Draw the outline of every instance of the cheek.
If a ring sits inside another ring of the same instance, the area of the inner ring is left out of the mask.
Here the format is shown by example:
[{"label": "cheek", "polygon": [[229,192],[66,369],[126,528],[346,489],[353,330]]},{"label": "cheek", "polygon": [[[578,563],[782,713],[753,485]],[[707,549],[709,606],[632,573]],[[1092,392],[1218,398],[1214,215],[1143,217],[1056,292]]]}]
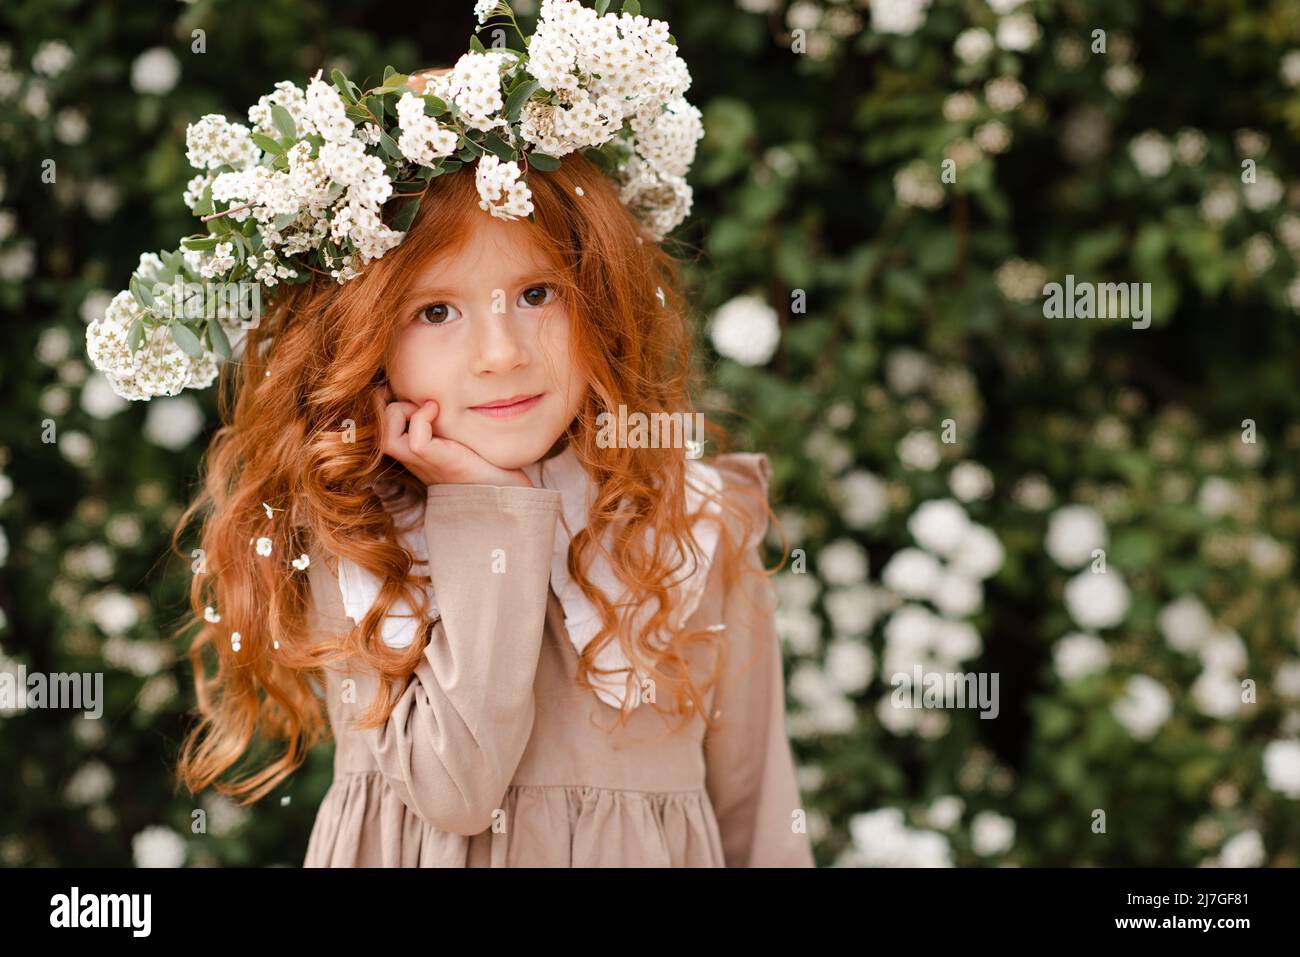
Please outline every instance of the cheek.
[{"label": "cheek", "polygon": [[[571,324],[566,314],[561,312],[543,323],[539,335],[539,347],[546,361],[548,372],[556,388],[580,394],[584,379],[572,347]],[[576,401],[571,393],[568,400]]]},{"label": "cheek", "polygon": [[418,330],[413,328],[399,333],[387,365],[387,376],[394,391],[402,398],[408,401],[420,401],[430,398],[438,400],[447,383],[451,380],[442,372],[450,350],[435,347],[430,336],[420,335]]}]

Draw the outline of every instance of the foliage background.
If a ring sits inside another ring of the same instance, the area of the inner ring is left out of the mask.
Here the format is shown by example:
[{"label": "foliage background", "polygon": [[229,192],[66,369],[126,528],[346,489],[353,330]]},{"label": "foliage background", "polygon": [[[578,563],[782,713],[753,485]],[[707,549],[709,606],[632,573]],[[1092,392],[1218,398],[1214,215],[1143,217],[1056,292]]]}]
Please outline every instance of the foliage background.
[{"label": "foliage background", "polygon": [[[1296,588],[1300,241],[1300,8],[1286,0],[972,0],[821,2],[648,0],[644,13],[669,20],[695,81],[687,96],[704,110],[707,133],[691,175],[696,209],[677,235],[701,253],[689,266],[717,403],[746,410],[729,422],[775,465],[773,499],[807,570],[781,573],[791,731],[820,864],[1300,864],[1300,589]],[[192,3],[11,0],[0,9],[0,310],[10,341],[0,358],[1,667],[105,672],[106,714],[101,722],[38,711],[0,716],[0,862],[7,864],[298,864],[331,771],[329,748],[320,749],[278,798],[246,811],[216,796],[176,794],[169,769],[193,697],[187,665],[165,637],[181,611],[188,570],[166,554],[165,537],[192,489],[205,437],[216,424],[211,394],[125,406],[84,361],[84,330],[147,250],[169,248],[194,225],[183,203],[185,126],[206,112],[241,113],[277,81],[339,66],[352,77],[455,61],[474,25],[470,2],[395,15],[391,6],[302,0],[198,0]],[[888,705],[892,667],[926,642],[894,622],[914,579],[891,557],[963,524],[949,507],[916,520],[921,502],[956,498],[969,518],[994,532],[1005,557],[964,616],[980,637],[959,667],[1001,675],[1000,717],[954,710],[916,724]],[[1043,318],[1041,287],[1065,277],[1153,284],[1152,324]],[[781,327],[774,356],[749,355],[704,320],[736,297],[741,331]],[[1069,595],[1066,584],[1093,571],[1066,554],[1096,531],[1101,519],[1108,589]],[[1256,682],[1254,702],[1232,704],[1241,678]],[[190,832],[195,807],[208,813],[207,834]],[[192,30],[206,31],[206,53],[191,53]],[[945,157],[956,163],[956,182],[940,181]],[[56,182],[41,180],[45,159],[57,162]]]}]

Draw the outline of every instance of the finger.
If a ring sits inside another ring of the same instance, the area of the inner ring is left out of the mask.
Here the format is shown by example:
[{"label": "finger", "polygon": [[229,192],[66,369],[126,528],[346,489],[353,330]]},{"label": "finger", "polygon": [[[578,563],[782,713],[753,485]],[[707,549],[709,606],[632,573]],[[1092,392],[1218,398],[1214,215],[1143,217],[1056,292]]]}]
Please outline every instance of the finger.
[{"label": "finger", "polygon": [[383,442],[382,449],[397,458],[395,449],[402,448],[407,444],[405,435],[407,414],[400,403],[389,403],[384,411]]},{"label": "finger", "polygon": [[438,406],[436,401],[428,400],[417,410],[411,416],[408,423],[408,437],[411,450],[416,454],[420,454],[433,438],[433,421],[438,413]]}]

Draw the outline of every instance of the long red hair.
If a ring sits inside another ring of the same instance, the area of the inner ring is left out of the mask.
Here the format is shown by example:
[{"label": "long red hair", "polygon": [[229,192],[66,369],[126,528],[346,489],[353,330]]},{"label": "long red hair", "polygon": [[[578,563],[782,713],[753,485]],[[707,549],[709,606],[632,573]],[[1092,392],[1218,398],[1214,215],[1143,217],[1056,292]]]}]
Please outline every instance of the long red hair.
[{"label": "long red hair", "polygon": [[[423,640],[396,651],[380,639],[380,621],[399,595],[419,610],[427,577],[412,575],[412,557],[398,542],[386,501],[399,507],[424,500],[424,483],[379,450],[371,390],[379,382],[399,318],[392,307],[429,259],[452,248],[472,216],[482,216],[472,166],[432,179],[403,242],[342,286],[324,274],[278,291],[236,361],[225,363],[217,388],[221,425],[205,455],[201,492],[184,512],[171,539],[181,557],[181,533],[202,514],[188,614],[178,636],[198,627],[190,643],[199,717],[182,744],[176,776],[192,793],[211,787],[251,804],[279,785],[331,731],[317,691],[323,666],[347,658],[380,674],[383,689],[361,720],[364,727],[383,724],[423,653]],[[717,632],[680,632],[660,652],[647,642],[672,613],[669,585],[680,571],[659,548],[652,554],[645,541],[676,541],[685,552],[693,523],[684,510],[685,455],[679,450],[597,447],[597,416],[621,405],[647,413],[688,411],[703,379],[695,370],[678,263],[636,221],[606,174],[579,154],[569,154],[556,171],[528,173],[535,211],[534,238],[556,267],[553,279],[570,311],[573,348],[589,375],[589,390],[565,437],[599,488],[586,528],[572,539],[569,572],[601,614],[605,626],[580,656],[579,683],[590,689],[596,653],[609,641],[619,641],[630,662],[653,679],[655,709],[682,717],[678,731],[697,713],[712,727],[704,697],[717,678],[717,668],[697,683],[685,652],[692,643],[717,641]],[[378,600],[360,624],[338,637],[307,634],[308,580],[289,560],[307,554],[346,557],[384,581]],[[610,564],[636,601],[656,603],[645,629],[636,635],[584,573],[607,526],[613,530]],[[724,520],[719,555],[731,577],[756,513],[776,521],[766,500],[742,507],[722,496],[719,504],[746,529],[737,535]],[[284,746],[278,756],[252,755],[251,748],[269,742]],[[709,421],[710,442],[724,450],[726,431]],[[236,781],[224,777],[241,762],[253,765]],[[270,539],[269,559],[254,549],[257,539]],[[394,499],[381,501],[375,485],[392,490]],[[210,605],[221,617],[214,623],[203,612]]]}]

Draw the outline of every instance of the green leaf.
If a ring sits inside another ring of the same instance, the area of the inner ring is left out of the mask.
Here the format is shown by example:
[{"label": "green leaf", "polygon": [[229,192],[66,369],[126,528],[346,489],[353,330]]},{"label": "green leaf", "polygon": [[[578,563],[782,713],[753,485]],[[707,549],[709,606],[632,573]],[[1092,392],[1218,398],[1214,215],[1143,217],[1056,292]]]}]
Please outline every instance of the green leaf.
[{"label": "green leaf", "polygon": [[513,89],[507,99],[505,105],[507,116],[512,122],[519,117],[524,104],[532,93],[539,85],[538,80],[530,80]]},{"label": "green leaf", "polygon": [[291,115],[286,108],[279,104],[272,104],[272,119],[277,130],[286,138],[295,139],[297,134],[295,124]]},{"label": "green leaf", "polygon": [[284,213],[275,217],[273,221],[273,228],[278,231],[282,230],[294,222],[297,217],[295,213]]},{"label": "green leaf", "polygon": [[198,237],[186,237],[181,240],[181,245],[187,249],[194,250],[208,251],[213,250],[221,238],[213,235]]},{"label": "green leaf", "polygon": [[438,97],[431,94],[427,94],[422,97],[425,102],[425,115],[433,117],[439,116],[447,112],[447,104]]},{"label": "green leaf", "polygon": [[506,161],[512,161],[516,159],[514,150],[509,146],[494,133],[489,133],[485,135],[483,144],[486,149]]},{"label": "green leaf", "polygon": [[261,133],[253,132],[251,135],[252,140],[262,149],[266,152],[278,156],[285,155],[287,151],[281,143],[274,139]]},{"label": "green leaf", "polygon": [[386,65],[383,74],[383,83],[386,84],[390,77],[394,76],[398,71],[391,65]]},{"label": "green leaf", "polygon": [[170,325],[173,341],[185,352],[193,358],[201,358],[204,353],[203,347],[197,336],[183,323],[175,322]]},{"label": "green leaf", "polygon": [[410,226],[418,210],[420,203],[420,199],[414,199],[405,203],[394,218],[391,224],[391,228],[397,231],[406,231]]},{"label": "green leaf", "polygon": [[127,339],[127,346],[129,351],[134,353],[139,350],[144,338],[144,324],[142,320],[137,318],[132,324],[128,332]]},{"label": "green leaf", "polygon": [[147,309],[153,307],[154,301],[151,291],[145,285],[138,276],[133,275],[130,280],[128,285],[132,293],[140,304]]},{"label": "green leaf", "polygon": [[640,14],[640,5],[638,0],[625,0],[621,11],[635,17]]},{"label": "green leaf", "polygon": [[598,16],[603,16],[608,8],[610,0],[596,0],[595,7]]},{"label": "green leaf", "polygon": [[554,171],[559,168],[561,164],[561,160],[550,155],[536,152],[532,152],[527,154],[528,161],[529,165],[538,170],[544,172]]},{"label": "green leaf", "polygon": [[208,184],[204,189],[202,194],[195,206],[194,213],[199,216],[211,215],[215,211],[212,197],[211,184]]},{"label": "green leaf", "polygon": [[232,352],[230,344],[224,330],[217,319],[213,318],[207,321],[208,334],[213,346],[214,350],[227,359],[231,358]]},{"label": "green leaf", "polygon": [[476,34],[472,34],[469,43],[470,49],[474,52],[484,53],[486,50],[484,46]]},{"label": "green leaf", "polygon": [[393,139],[387,132],[381,132],[380,139],[380,145],[382,150],[388,155],[394,159],[399,160],[404,160],[405,158],[398,147],[397,143]]},{"label": "green leaf", "polygon": [[356,100],[352,92],[349,84],[344,74],[337,69],[333,69],[330,74],[334,85],[346,103],[350,105],[354,104]]}]

